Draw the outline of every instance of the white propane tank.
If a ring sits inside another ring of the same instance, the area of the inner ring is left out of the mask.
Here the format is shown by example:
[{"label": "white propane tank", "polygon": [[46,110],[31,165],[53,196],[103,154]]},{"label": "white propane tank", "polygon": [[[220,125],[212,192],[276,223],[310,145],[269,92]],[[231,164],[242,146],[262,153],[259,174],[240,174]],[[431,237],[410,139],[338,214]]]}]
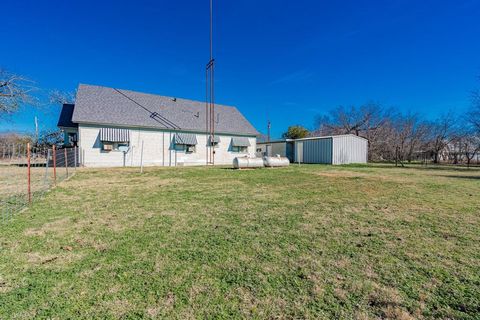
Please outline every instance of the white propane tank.
[{"label": "white propane tank", "polygon": [[238,157],[234,158],[233,163],[234,168],[238,169],[247,168],[260,168],[264,167],[264,162],[262,158],[239,157]]},{"label": "white propane tank", "polygon": [[290,163],[288,158],[278,155],[274,157],[265,156],[264,159],[263,157],[265,167],[284,167],[289,166]]}]

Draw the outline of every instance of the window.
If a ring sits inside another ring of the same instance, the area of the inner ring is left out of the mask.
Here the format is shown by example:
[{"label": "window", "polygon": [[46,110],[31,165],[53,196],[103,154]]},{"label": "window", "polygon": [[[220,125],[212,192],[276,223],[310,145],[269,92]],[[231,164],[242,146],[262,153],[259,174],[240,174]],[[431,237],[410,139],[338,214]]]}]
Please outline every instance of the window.
[{"label": "window", "polygon": [[248,152],[248,148],[250,145],[250,143],[248,137],[232,137],[231,144],[232,149],[231,147],[232,152],[241,153],[246,153]]},{"label": "window", "polygon": [[232,150],[233,152],[242,153],[247,153],[248,151],[248,147],[246,146],[232,146]]},{"label": "window", "polygon": [[213,148],[218,148],[219,146],[219,142],[211,142],[209,141],[208,145],[211,146],[215,147]]},{"label": "window", "polygon": [[196,148],[195,145],[176,144],[175,144],[175,150],[179,152],[191,153],[195,153],[196,152]]},{"label": "window", "polygon": [[68,145],[74,145],[76,144],[78,140],[77,139],[77,133],[73,133],[69,132],[68,135]]},{"label": "window", "polygon": [[129,143],[130,139],[129,130],[121,128],[101,128],[99,132],[99,139],[102,143],[102,150],[108,152],[113,151],[128,152],[129,148]]},{"label": "window", "polygon": [[195,134],[187,133],[180,133],[180,132],[175,134],[174,139],[173,141],[175,150],[187,153],[194,153],[196,150],[195,145],[196,147],[197,141],[196,136]]},{"label": "window", "polygon": [[113,145],[113,149],[116,151],[121,151],[126,152],[129,148],[129,143],[123,143],[117,142],[119,143],[114,143]]},{"label": "window", "polygon": [[214,148],[218,148],[219,146],[220,141],[220,137],[218,136],[213,136],[208,137],[207,147],[208,146],[213,146]]},{"label": "window", "polygon": [[103,151],[107,151],[108,152],[113,150],[113,143],[107,142],[103,142],[102,145],[102,149]]},{"label": "window", "polygon": [[129,143],[117,142],[103,142],[102,146],[102,150],[105,151],[109,152],[112,151],[116,151],[127,152],[129,148]]}]

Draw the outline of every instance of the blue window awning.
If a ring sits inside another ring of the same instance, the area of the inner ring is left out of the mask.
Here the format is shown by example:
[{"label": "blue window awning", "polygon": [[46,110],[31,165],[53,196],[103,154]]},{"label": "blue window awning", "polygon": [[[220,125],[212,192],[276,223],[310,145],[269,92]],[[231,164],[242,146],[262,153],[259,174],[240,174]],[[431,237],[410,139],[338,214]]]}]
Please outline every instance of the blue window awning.
[{"label": "blue window awning", "polygon": [[174,139],[174,143],[178,145],[196,145],[197,143],[196,135],[191,133],[175,133]]},{"label": "blue window awning", "polygon": [[232,146],[235,147],[249,147],[250,145],[249,139],[246,137],[233,137],[232,140]]}]

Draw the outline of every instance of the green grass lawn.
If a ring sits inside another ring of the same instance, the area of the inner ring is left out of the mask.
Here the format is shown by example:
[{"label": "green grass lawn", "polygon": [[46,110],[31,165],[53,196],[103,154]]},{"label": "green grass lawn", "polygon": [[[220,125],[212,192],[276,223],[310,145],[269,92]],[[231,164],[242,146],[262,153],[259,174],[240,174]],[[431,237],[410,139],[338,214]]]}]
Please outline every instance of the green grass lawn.
[{"label": "green grass lawn", "polygon": [[358,319],[381,318],[404,319],[431,318],[480,319],[480,170],[455,168],[396,168],[389,166],[354,166],[340,167],[313,165],[295,166],[287,168],[237,171],[219,168],[147,168],[143,176],[133,169],[79,170],[73,178],[64,182],[6,224],[0,225],[0,319],[55,318],[225,318],[349,318]]}]

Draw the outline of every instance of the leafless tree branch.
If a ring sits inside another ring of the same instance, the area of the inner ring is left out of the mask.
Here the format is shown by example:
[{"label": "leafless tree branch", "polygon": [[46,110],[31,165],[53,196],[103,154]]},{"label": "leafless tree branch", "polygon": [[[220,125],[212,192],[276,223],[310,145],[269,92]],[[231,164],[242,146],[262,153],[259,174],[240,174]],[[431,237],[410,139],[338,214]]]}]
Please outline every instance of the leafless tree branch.
[{"label": "leafless tree branch", "polygon": [[35,100],[31,94],[36,89],[33,85],[33,81],[21,76],[14,74],[0,68],[0,117],[4,117],[12,114],[17,111],[22,104],[30,103],[34,103]]}]

